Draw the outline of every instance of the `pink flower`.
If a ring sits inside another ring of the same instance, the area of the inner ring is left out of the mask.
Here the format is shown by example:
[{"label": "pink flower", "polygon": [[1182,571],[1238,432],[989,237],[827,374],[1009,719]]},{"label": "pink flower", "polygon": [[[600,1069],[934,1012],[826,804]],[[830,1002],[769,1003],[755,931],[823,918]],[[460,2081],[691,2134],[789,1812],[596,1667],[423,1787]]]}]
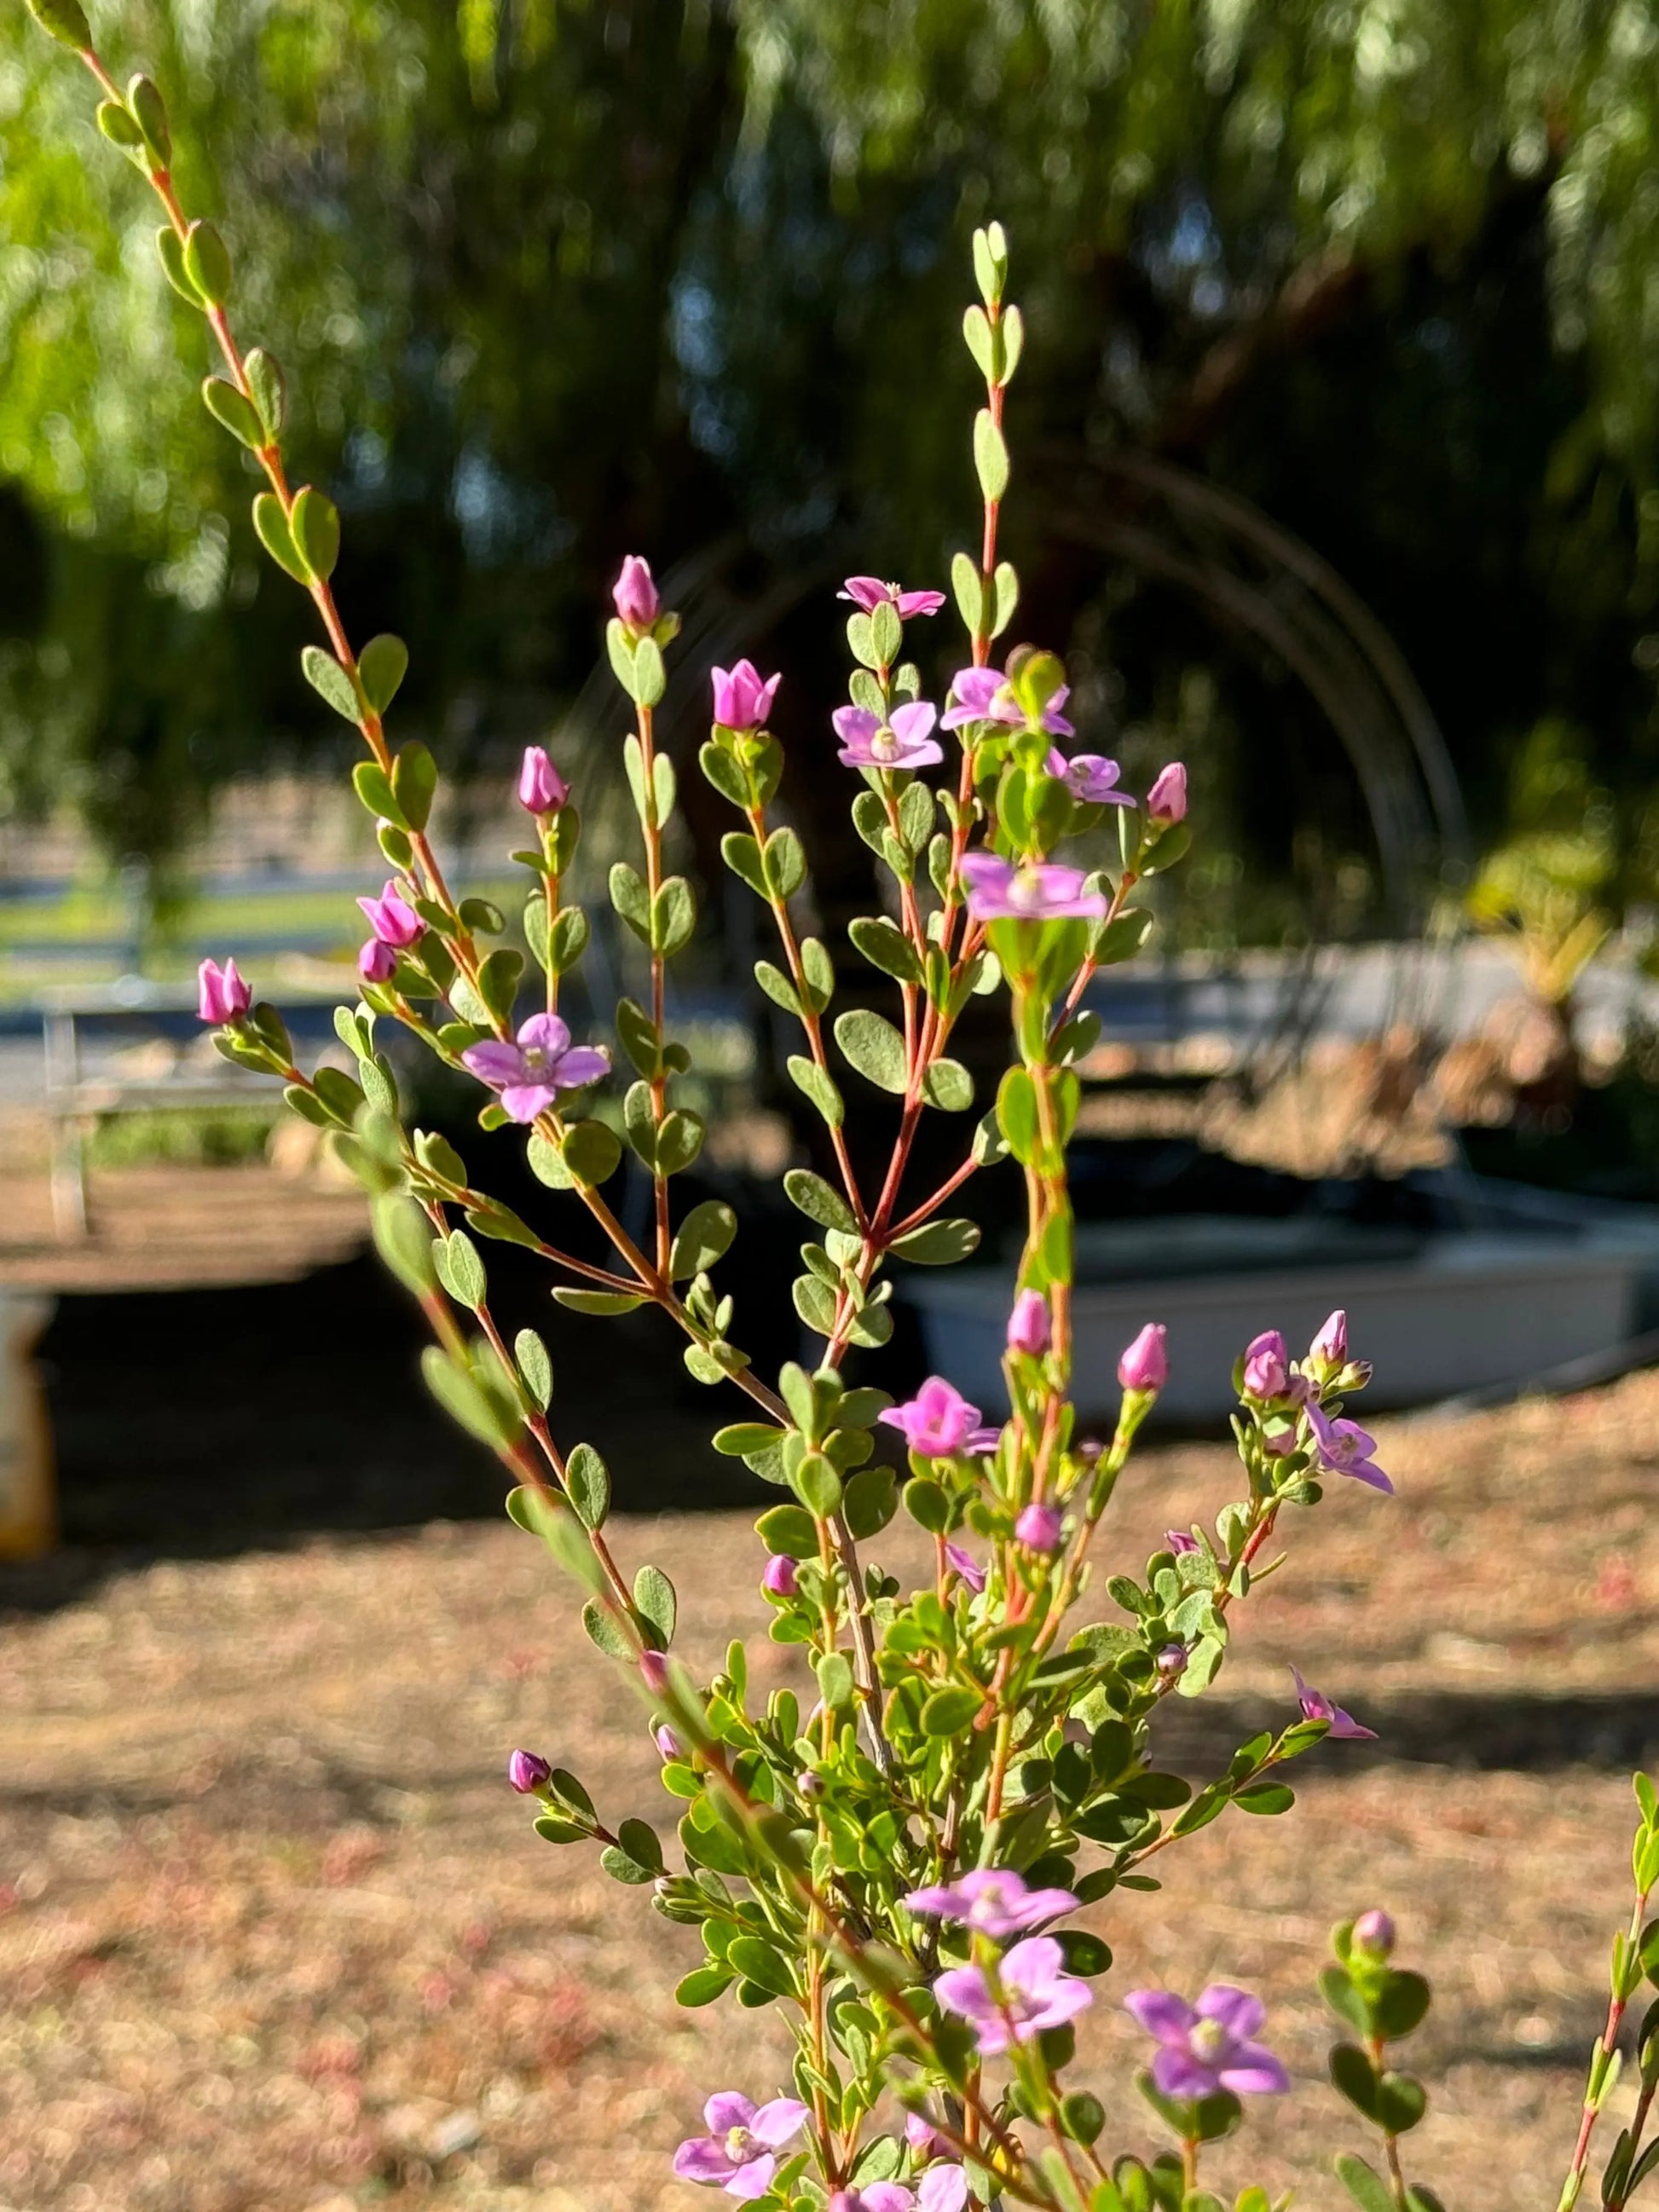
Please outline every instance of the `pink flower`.
[{"label": "pink flower", "polygon": [[1227,2090],[1237,2095],[1284,2094],[1291,2086],[1285,2068],[1274,2056],[1251,2040],[1265,2018],[1264,2008],[1254,1996],[1229,1984],[1206,1986],[1194,2006],[1169,1990],[1143,1990],[1128,1995],[1125,2008],[1159,2045],[1151,2068],[1157,2087],[1166,2098],[1200,2099]]},{"label": "pink flower", "polygon": [[1056,748],[1048,754],[1047,765],[1049,775],[1064,782],[1073,798],[1082,804],[1108,804],[1133,808],[1136,803],[1131,795],[1115,788],[1120,772],[1118,763],[1095,754],[1079,754],[1069,760]]},{"label": "pink flower", "polygon": [[1061,1946],[1050,1936],[1032,1936],[1014,1946],[999,1962],[994,1985],[984,1968],[972,1965],[947,1970],[933,1984],[940,2004],[975,2023],[979,2050],[987,2056],[1003,2052],[1012,2042],[1026,2043],[1047,2028],[1060,2025],[1089,2007],[1094,1996],[1085,1984],[1066,1975]]},{"label": "pink flower", "polygon": [[898,586],[872,576],[858,575],[846,579],[844,588],[837,596],[857,605],[865,613],[872,613],[881,604],[894,604],[902,620],[935,614],[945,603],[945,592],[925,590],[904,592]]},{"label": "pink flower", "polygon": [[1176,1556],[1196,1554],[1201,1548],[1200,1543],[1190,1533],[1176,1529],[1170,1529],[1164,1532],[1165,1548]]},{"label": "pink flower", "polygon": [[1023,1509],[1016,1522],[1014,1533],[1018,1540],[1034,1552],[1044,1554],[1053,1553],[1060,1546],[1063,1524],[1063,1514],[1058,1506],[1049,1503],[1031,1503]]},{"label": "pink flower", "polygon": [[659,610],[659,599],[648,562],[641,557],[630,555],[625,557],[612,591],[613,603],[617,617],[629,629],[647,631],[656,622]]},{"label": "pink flower", "polygon": [[1047,1302],[1041,1293],[1030,1288],[1018,1292],[1007,1326],[1006,1342],[1009,1352],[1029,1357],[1038,1357],[1048,1350],[1051,1337],[1049,1312]]},{"label": "pink flower", "polygon": [[1087,890],[1085,872],[1054,862],[1017,864],[982,849],[963,855],[960,872],[968,889],[968,909],[976,921],[1006,918],[1040,921],[1070,918],[1101,919],[1108,910],[1104,895]]},{"label": "pink flower", "polygon": [[[989,721],[1018,727],[1025,726],[1026,716],[1005,675],[990,668],[969,668],[958,672],[951,683],[951,703],[941,719],[942,727],[955,728],[970,723]],[[1069,695],[1069,687],[1061,684],[1045,702],[1040,726],[1049,734],[1070,737],[1076,732],[1060,711]]]},{"label": "pink flower", "polygon": [[653,1733],[653,1741],[659,1755],[665,1761],[678,1761],[685,1759],[684,1747],[672,1729],[665,1723],[658,1727]]},{"label": "pink flower", "polygon": [[551,1768],[548,1762],[538,1754],[522,1749],[514,1749],[510,1755],[507,1765],[507,1776],[511,1787],[520,1794],[538,1794],[550,1780]]},{"label": "pink flower", "polygon": [[969,1455],[988,1456],[994,1454],[998,1449],[1003,1431],[1000,1425],[986,1425],[975,1429],[968,1437],[964,1449]]},{"label": "pink flower", "polygon": [[1338,1309],[1329,1315],[1315,1337],[1310,1349],[1309,1359],[1338,1367],[1346,1364],[1348,1355],[1347,1316],[1345,1310]]},{"label": "pink flower", "polygon": [[403,896],[396,881],[387,880],[380,898],[360,898],[356,902],[367,918],[377,940],[395,949],[404,949],[416,942],[423,934],[425,925]]},{"label": "pink flower", "polygon": [[778,2163],[775,2153],[797,2133],[808,2117],[810,2108],[798,2100],[780,2097],[758,2108],[741,2093],[732,2091],[714,2094],[705,2105],[704,2118],[710,2134],[681,2142],[675,2154],[672,2171],[682,2179],[723,2187],[725,2192],[742,2201],[753,2201],[767,2194]]},{"label": "pink flower", "polygon": [[532,744],[524,752],[517,787],[518,802],[533,815],[542,816],[560,811],[569,799],[570,787],[554,765],[545,748]]},{"label": "pink flower", "polygon": [[360,975],[364,981],[379,984],[390,981],[397,968],[397,954],[392,946],[380,939],[371,937],[360,949],[357,964]]},{"label": "pink flower", "polygon": [[902,1432],[912,1450],[925,1457],[953,1456],[965,1449],[981,1421],[980,1409],[969,1404],[947,1381],[935,1376],[926,1382],[911,1401],[884,1410],[878,1419]]},{"label": "pink flower", "polygon": [[1275,1329],[1260,1334],[1245,1350],[1243,1374],[1243,1389],[1245,1395],[1262,1401],[1285,1396],[1290,1386],[1289,1356],[1284,1336]]},{"label": "pink flower", "polygon": [[1167,1383],[1169,1370],[1166,1326],[1149,1323],[1144,1327],[1121,1357],[1117,1371],[1121,1387],[1126,1390],[1158,1391]]},{"label": "pink flower", "polygon": [[240,974],[234,957],[226,960],[222,969],[211,959],[204,959],[198,969],[198,1017],[203,1022],[217,1024],[234,1021],[247,1012],[252,1002],[251,990]]},{"label": "pink flower", "polygon": [[712,672],[714,701],[713,717],[716,724],[735,731],[750,731],[762,725],[769,714],[781,677],[778,674],[763,680],[749,659],[740,659],[730,672],[716,667]]},{"label": "pink flower", "polygon": [[835,2191],[827,2201],[826,2212],[912,2212],[919,2200],[907,2186],[890,2180],[870,2183],[860,2188]]},{"label": "pink flower", "polygon": [[1187,1648],[1183,1644],[1175,1643],[1162,1646],[1155,1656],[1154,1665],[1159,1677],[1167,1683],[1177,1680],[1186,1669],[1188,1656]]},{"label": "pink flower", "polygon": [[798,1589],[797,1562],[787,1555],[775,1554],[769,1559],[762,1577],[763,1588],[770,1594],[785,1598],[794,1596]]},{"label": "pink flower", "polygon": [[894,709],[890,722],[884,723],[872,710],[848,705],[836,710],[830,719],[843,743],[837,758],[848,766],[913,770],[943,760],[942,746],[929,735],[936,720],[936,710],[929,702],[907,702]]},{"label": "pink flower", "polygon": [[1352,1477],[1382,1492],[1392,1494],[1393,1482],[1374,1462],[1375,1439],[1357,1423],[1344,1418],[1331,1419],[1316,1401],[1307,1406],[1308,1419],[1315,1436],[1319,1465],[1327,1471]]},{"label": "pink flower", "polygon": [[914,1915],[955,1921],[999,1941],[1032,1930],[1049,1920],[1076,1909],[1079,1901],[1072,1893],[1055,1887],[1031,1891],[1018,1871],[1009,1869],[979,1869],[966,1873],[951,1885],[925,1887],[908,1894],[902,1901]]},{"label": "pink flower", "polygon": [[463,1064],[483,1082],[500,1094],[501,1104],[511,1120],[529,1124],[554,1103],[560,1091],[580,1088],[602,1079],[610,1070],[605,1048],[573,1047],[568,1026],[559,1016],[543,1013],[532,1016],[519,1029],[515,1042],[489,1040],[467,1048],[461,1055]]},{"label": "pink flower", "polygon": [[654,1695],[660,1695],[667,1689],[669,1680],[669,1662],[666,1654],[655,1649],[647,1649],[641,1653],[639,1662],[641,1674],[647,1688]]},{"label": "pink flower", "polygon": [[907,2118],[904,2130],[906,2142],[920,2161],[930,2160],[939,2154],[943,2139],[923,2113],[911,2112]]},{"label": "pink flower", "polygon": [[987,1571],[971,1555],[960,1547],[947,1542],[945,1547],[945,1557],[949,1566],[975,1595],[982,1593],[987,1585]]},{"label": "pink flower", "polygon": [[931,2166],[921,2178],[916,2200],[920,2212],[963,2212],[968,2202],[968,2183],[964,2167],[960,2163],[940,2163]]},{"label": "pink flower", "polygon": [[1304,1719],[1328,1721],[1329,1736],[1335,1740],[1376,1740],[1376,1733],[1355,1721],[1352,1717],[1306,1682],[1294,1665],[1291,1668],[1298,1700]]},{"label": "pink flower", "polygon": [[1184,820],[1188,811],[1188,792],[1187,772],[1182,763],[1170,763],[1159,773],[1147,795],[1146,806],[1149,817],[1152,822],[1166,826]]}]

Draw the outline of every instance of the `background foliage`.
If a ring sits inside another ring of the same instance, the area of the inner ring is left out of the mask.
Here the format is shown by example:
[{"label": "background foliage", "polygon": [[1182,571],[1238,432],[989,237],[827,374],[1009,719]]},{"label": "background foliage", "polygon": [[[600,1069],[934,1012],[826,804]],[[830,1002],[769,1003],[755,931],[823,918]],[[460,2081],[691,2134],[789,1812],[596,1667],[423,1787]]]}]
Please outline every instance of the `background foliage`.
[{"label": "background foliage", "polygon": [[[448,764],[463,768],[538,733],[592,662],[602,583],[627,546],[669,560],[735,530],[763,578],[812,566],[842,537],[875,567],[936,581],[970,511],[960,425],[971,372],[951,330],[968,229],[995,210],[1015,240],[1032,334],[1012,427],[1024,449],[1066,456],[1133,445],[1207,472],[1304,535],[1376,607],[1425,686],[1485,827],[1505,820],[1514,747],[1545,718],[1616,809],[1627,886],[1646,887],[1641,803],[1655,772],[1659,533],[1659,9],[1651,0],[106,0],[94,20],[118,67],[143,60],[169,88],[186,200],[222,212],[240,256],[243,323],[289,366],[302,470],[338,489],[349,524],[341,587],[362,632],[390,623],[417,644],[410,701]],[[94,132],[83,87],[12,7],[0,15],[0,761],[14,805],[76,792],[113,850],[165,858],[216,780],[246,764],[337,743],[294,670],[303,611],[255,561],[244,464],[194,401],[202,340],[155,267],[140,183]],[[1075,635],[1121,670],[1095,695],[1109,726],[1152,718],[1246,763],[1273,756],[1294,714],[1155,589],[1035,557],[1029,507],[1011,518],[1031,629]],[[1235,769],[1244,841],[1289,855],[1282,788]]]}]

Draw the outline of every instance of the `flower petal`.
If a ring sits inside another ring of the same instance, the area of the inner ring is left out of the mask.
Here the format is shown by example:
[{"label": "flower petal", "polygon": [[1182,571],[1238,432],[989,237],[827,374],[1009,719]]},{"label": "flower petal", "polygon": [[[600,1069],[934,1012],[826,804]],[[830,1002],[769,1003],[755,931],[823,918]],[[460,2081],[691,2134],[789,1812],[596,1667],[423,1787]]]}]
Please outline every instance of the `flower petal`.
[{"label": "flower petal", "polygon": [[461,1056],[464,1066],[479,1079],[492,1087],[501,1088],[520,1076],[523,1071],[523,1054],[516,1045],[490,1039],[466,1048]]},{"label": "flower petal", "polygon": [[890,724],[897,737],[908,743],[921,741],[927,737],[937,720],[937,710],[932,703],[924,700],[906,702],[893,710]]},{"label": "flower petal", "polygon": [[1211,2069],[1202,2064],[1185,2050],[1164,2045],[1154,2056],[1152,2070],[1155,2085],[1164,2096],[1177,2098],[1197,2098],[1212,2094],[1219,2086],[1219,2076]]},{"label": "flower petal", "polygon": [[953,2163],[940,2163],[929,2167],[921,2179],[917,2199],[921,2212],[964,2212],[968,2197],[968,2183],[963,2166]]},{"label": "flower petal", "polygon": [[723,2184],[732,2172],[732,2160],[723,2139],[710,2137],[688,2139],[678,2146],[673,2158],[673,2172],[681,2179],[704,2184]]},{"label": "flower petal", "polygon": [[799,2130],[809,2116],[810,2107],[799,2100],[781,2096],[761,2106],[749,2123],[750,2132],[756,2141],[769,2148],[775,2148],[788,2142]]},{"label": "flower petal", "polygon": [[608,1052],[603,1048],[574,1047],[562,1055],[551,1073],[556,1087],[560,1090],[574,1089],[602,1079],[611,1073]]},{"label": "flower petal", "polygon": [[739,2167],[725,2184],[725,2193],[742,2201],[753,2201],[768,2194],[778,2161],[769,2152]]},{"label": "flower petal", "polygon": [[543,1050],[550,1058],[556,1059],[568,1052],[571,1042],[568,1026],[559,1015],[542,1012],[530,1017],[517,1031],[517,1041],[521,1048]]},{"label": "flower petal", "polygon": [[983,2021],[994,2018],[995,2012],[982,1971],[976,1966],[968,1966],[946,1970],[935,1978],[933,1990],[940,2005],[969,2019]]},{"label": "flower petal", "polygon": [[500,1094],[501,1103],[510,1120],[527,1126],[556,1102],[556,1089],[549,1083],[513,1082],[501,1088]]},{"label": "flower petal", "polygon": [[1246,2044],[1217,2069],[1221,2086],[1238,2095],[1285,2094],[1291,2087],[1288,2073],[1279,2060],[1260,2045]]},{"label": "flower petal", "polygon": [[880,726],[879,717],[872,710],[849,704],[836,709],[830,718],[836,732],[848,745],[868,743]]},{"label": "flower petal", "polygon": [[704,2106],[704,2118],[712,2136],[724,2137],[734,2128],[747,2128],[754,2118],[757,2109],[752,2100],[740,2092],[728,2091],[712,2094]]},{"label": "flower petal", "polygon": [[1264,2005],[1255,1995],[1235,1985],[1222,1984],[1208,1985],[1200,1994],[1194,2007],[1200,2017],[1217,2022],[1237,2042],[1245,2042],[1260,2028],[1266,2016]]},{"label": "flower petal", "polygon": [[1195,2023],[1198,2015],[1190,2003],[1172,1991],[1149,1990],[1132,1992],[1124,1998],[1124,2007],[1146,2032],[1163,2042],[1177,2043],[1182,2040]]}]

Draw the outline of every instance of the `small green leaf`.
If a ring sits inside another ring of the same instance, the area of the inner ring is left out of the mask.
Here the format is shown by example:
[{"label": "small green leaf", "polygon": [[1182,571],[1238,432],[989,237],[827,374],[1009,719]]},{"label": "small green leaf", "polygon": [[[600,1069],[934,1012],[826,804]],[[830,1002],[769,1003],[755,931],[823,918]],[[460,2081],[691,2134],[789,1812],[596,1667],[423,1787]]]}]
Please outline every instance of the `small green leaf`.
[{"label": "small green leaf", "polygon": [[527,1328],[519,1331],[514,1340],[514,1358],[521,1378],[536,1406],[544,1413],[551,1401],[554,1382],[552,1364],[544,1342],[536,1331]]},{"label": "small green leaf", "polygon": [[600,1863],[605,1871],[618,1882],[629,1886],[642,1886],[655,1881],[658,1870],[636,1860],[618,1844],[605,1847],[600,1856]]},{"label": "small green leaf", "polygon": [[978,636],[987,629],[982,575],[979,566],[966,552],[959,551],[952,557],[951,580],[959,614],[970,635]]},{"label": "small green leaf", "polygon": [[955,1735],[969,1726],[984,1701],[979,1692],[963,1686],[948,1686],[934,1691],[927,1698],[921,1713],[921,1725],[925,1735],[941,1738]]},{"label": "small green leaf", "polygon": [[446,1289],[461,1304],[475,1310],[485,1301],[487,1288],[485,1270],[474,1244],[464,1232],[457,1231],[451,1233],[439,1250],[438,1269]]},{"label": "small green leaf", "polygon": [[314,487],[307,484],[295,495],[289,519],[294,544],[311,577],[325,580],[331,575],[337,561],[340,542],[340,521],[337,509],[327,495]]},{"label": "small green leaf", "polygon": [[782,1181],[786,1194],[797,1208],[821,1226],[848,1235],[857,1235],[857,1221],[846,1201],[824,1178],[808,1170],[793,1169],[787,1171]]},{"label": "small green leaf", "polygon": [[1352,2153],[1339,2154],[1334,2161],[1334,2173],[1362,2212],[1395,2212],[1390,2191],[1365,2160]]},{"label": "small green leaf", "polygon": [[988,409],[981,410],[975,419],[973,441],[975,465],[983,497],[988,504],[1000,501],[1006,490],[1009,479],[1009,462],[1006,442]]},{"label": "small green leaf", "polygon": [[244,375],[269,442],[275,442],[282,433],[286,414],[286,384],[279,362],[267,349],[258,346],[251,349],[244,360]]},{"label": "small green leaf", "polygon": [[679,2005],[691,2008],[704,2007],[714,2002],[731,1987],[735,1976],[720,1966],[710,1965],[694,1971],[684,1977],[676,1987],[675,1998]]},{"label": "small green leaf", "polygon": [[978,1247],[981,1235],[977,1224],[963,1218],[948,1218],[927,1223],[894,1241],[888,1248],[896,1256],[920,1265],[940,1266],[955,1264],[969,1256]]},{"label": "small green leaf", "polygon": [[614,909],[634,933],[648,945],[651,939],[651,913],[646,885],[631,865],[619,861],[612,865],[609,878],[610,895]]},{"label": "small green leaf", "polygon": [[302,671],[312,687],[333,710],[355,726],[359,721],[362,709],[350,677],[332,654],[314,645],[307,645],[301,651]]},{"label": "small green leaf", "polygon": [[295,545],[289,522],[279,500],[270,491],[258,493],[252,503],[252,518],[257,535],[270,556],[296,581],[308,585],[311,580],[310,572]]},{"label": "small green leaf", "polygon": [[947,1057],[934,1060],[924,1073],[922,1091],[928,1103],[945,1112],[966,1111],[973,1104],[974,1087],[970,1073],[961,1063]]},{"label": "small green leaf", "polygon": [[638,1569],[634,1581],[634,1600],[636,1608],[651,1627],[656,1649],[666,1650],[672,1643],[677,1621],[677,1599],[672,1581],[659,1568],[646,1564]]},{"label": "small green leaf", "polygon": [[708,1200],[693,1207],[682,1222],[672,1246],[670,1266],[672,1279],[678,1281],[690,1278],[713,1267],[728,1250],[737,1233],[738,1221],[734,1210],[723,1201]]},{"label": "small green leaf", "polygon": [[616,1317],[636,1310],[644,1302],[644,1295],[558,1286],[552,1292],[555,1301],[568,1310],[592,1316]]},{"label": "small green leaf", "polygon": [[358,673],[365,696],[374,711],[382,714],[390,707],[405,676],[409,661],[408,650],[402,639],[385,632],[371,639],[363,647],[358,660]]},{"label": "small green leaf", "polygon": [[696,908],[690,885],[684,877],[673,876],[662,882],[651,906],[649,918],[649,939],[652,948],[660,957],[670,957],[679,951],[689,943],[696,927]]},{"label": "small green leaf", "polygon": [[31,13],[42,29],[61,45],[82,52],[91,48],[93,42],[89,24],[78,0],[26,0]]},{"label": "small green leaf", "polygon": [[232,281],[231,257],[221,234],[211,223],[198,221],[190,224],[183,244],[184,269],[199,297],[210,306],[220,306],[228,295]]},{"label": "small green leaf", "polygon": [[602,1528],[610,1510],[611,1483],[607,1465],[598,1451],[584,1442],[573,1449],[566,1463],[566,1486],[571,1502],[583,1526],[591,1531]]},{"label": "small green leaf", "polygon": [[194,308],[200,310],[204,303],[191,280],[185,264],[181,241],[170,225],[161,225],[155,234],[157,254],[165,276],[174,291]]},{"label": "small green leaf", "polygon": [[839,1127],[843,1121],[845,1110],[841,1094],[832,1078],[813,1060],[799,1055],[791,1055],[787,1063],[788,1074],[799,1090],[811,1100],[830,1127]]},{"label": "small green leaf", "polygon": [[768,838],[762,858],[766,885],[772,896],[787,901],[799,889],[805,878],[805,857],[800,841],[793,829],[781,826]]},{"label": "small green leaf", "polygon": [[815,1671],[823,1703],[832,1712],[851,1704],[854,1692],[854,1684],[851,1666],[845,1654],[836,1651],[822,1655],[815,1661]]},{"label": "small green leaf", "polygon": [[423,831],[428,819],[437,782],[437,767],[428,749],[417,739],[404,744],[393,759],[391,783],[403,817],[412,831]]},{"label": "small green leaf", "polygon": [[562,1151],[563,1164],[579,1186],[593,1188],[608,1180],[621,1160],[621,1143],[607,1125],[596,1120],[577,1123],[567,1132]]},{"label": "small green leaf", "polygon": [[836,1042],[848,1062],[870,1082],[890,1093],[902,1096],[908,1085],[908,1066],[904,1037],[894,1025],[870,1009],[854,1009],[838,1016],[833,1027]]},{"label": "small green leaf", "polygon": [[901,930],[885,917],[860,917],[850,922],[848,937],[861,956],[883,973],[901,982],[919,985],[922,979],[921,965],[914,947]]},{"label": "small green leaf", "polygon": [[264,428],[255,405],[234,385],[222,377],[211,375],[204,379],[201,388],[204,402],[210,414],[245,447],[256,451],[266,442]]}]

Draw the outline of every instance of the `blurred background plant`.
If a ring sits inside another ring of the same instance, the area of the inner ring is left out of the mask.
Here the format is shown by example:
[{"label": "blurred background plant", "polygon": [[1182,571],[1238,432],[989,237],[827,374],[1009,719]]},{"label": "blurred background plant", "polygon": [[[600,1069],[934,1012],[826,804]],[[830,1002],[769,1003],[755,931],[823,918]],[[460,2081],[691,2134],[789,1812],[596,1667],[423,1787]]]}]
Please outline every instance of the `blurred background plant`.
[{"label": "blurred background plant", "polygon": [[[363,621],[420,639],[407,702],[450,772],[501,761],[573,700],[594,655],[592,610],[622,550],[647,544],[664,562],[734,538],[753,591],[809,568],[839,534],[906,576],[940,576],[966,489],[955,425],[970,369],[947,332],[966,231],[994,206],[1034,277],[1018,438],[1073,476],[1079,459],[1135,453],[1194,468],[1313,544],[1391,633],[1449,739],[1479,834],[1504,835],[1514,748],[1547,716],[1584,732],[1584,773],[1620,809],[1641,808],[1656,775],[1651,670],[1659,659],[1659,310],[1648,275],[1658,242],[1659,29],[1646,9],[1505,0],[1149,8],[1119,0],[310,0],[303,8],[139,0],[100,18],[169,86],[185,197],[224,212],[255,327],[291,368],[303,471],[337,488],[350,521],[343,587]],[[156,270],[137,182],[98,143],[78,92],[11,9],[0,24],[0,771],[12,810],[74,801],[109,854],[140,859],[163,915],[215,788],[250,769],[335,759],[343,744],[295,673],[301,614],[255,562],[245,468],[192,398],[201,344]],[[1048,545],[1035,502],[1010,518],[1031,629],[1071,646],[1080,695],[1127,758],[1178,740],[1212,799],[1186,941],[1216,945],[1374,927],[1382,908],[1372,828],[1317,707],[1225,616],[1195,631],[1187,601],[1155,572]]]}]

